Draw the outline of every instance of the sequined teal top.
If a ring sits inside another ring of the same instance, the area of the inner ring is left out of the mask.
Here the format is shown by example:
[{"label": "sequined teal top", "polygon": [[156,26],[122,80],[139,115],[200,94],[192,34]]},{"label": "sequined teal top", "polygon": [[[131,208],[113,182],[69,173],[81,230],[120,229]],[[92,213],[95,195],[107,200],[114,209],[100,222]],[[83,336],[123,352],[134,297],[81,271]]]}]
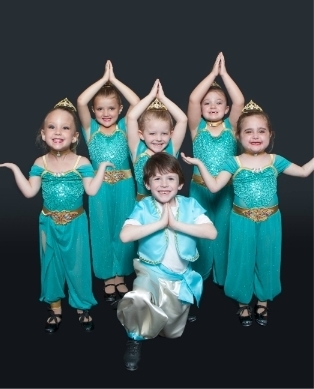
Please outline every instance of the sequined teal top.
[{"label": "sequined teal top", "polygon": [[[28,176],[40,176],[42,179],[42,184],[43,206],[52,211],[70,211],[78,208],[83,205],[83,197],[84,189],[82,181],[82,178],[89,177],[94,177],[94,172],[91,165],[83,165],[79,167],[74,166],[73,170],[61,173],[54,173],[37,165],[33,165]],[[76,165],[78,164],[79,156]]]},{"label": "sequined teal top", "polygon": [[[228,118],[223,122],[224,128],[219,136],[214,136],[209,132],[206,121],[202,118],[198,127],[197,134],[193,141],[193,153],[194,157],[199,159],[203,162],[207,169],[213,176],[217,176],[221,169],[223,164],[228,157],[236,155],[237,151],[237,142],[234,136],[229,119]],[[193,173],[199,175],[200,175],[199,169],[194,165]]]},{"label": "sequined teal top", "polygon": [[223,165],[222,170],[227,171],[233,175],[234,196],[234,204],[235,204],[241,207],[249,208],[270,207],[278,204],[277,189],[277,176],[285,170],[292,163],[281,156],[270,154],[271,161],[270,164],[258,169],[254,169],[242,167],[238,157],[230,157]]},{"label": "sequined teal top", "polygon": [[[137,193],[143,195],[149,195],[152,193],[145,187],[144,183],[143,178],[143,169],[147,161],[150,157],[150,155],[146,152],[147,150],[147,146],[144,141],[141,140],[138,146],[136,153],[136,159],[134,163],[134,173],[136,181],[137,189]],[[173,145],[171,139],[164,151],[176,157],[178,156],[178,152],[176,156],[174,154]]]},{"label": "sequined teal top", "polygon": [[104,161],[108,161],[114,164],[115,168],[109,167],[106,168],[107,171],[112,170],[129,170],[131,165],[128,150],[128,146],[127,142],[125,118],[123,118],[117,123],[115,131],[111,134],[107,135],[101,132],[99,124],[95,119],[91,119],[90,132],[90,139],[87,141],[84,129],[82,132],[88,147],[90,159],[94,169],[97,170],[100,163]]}]

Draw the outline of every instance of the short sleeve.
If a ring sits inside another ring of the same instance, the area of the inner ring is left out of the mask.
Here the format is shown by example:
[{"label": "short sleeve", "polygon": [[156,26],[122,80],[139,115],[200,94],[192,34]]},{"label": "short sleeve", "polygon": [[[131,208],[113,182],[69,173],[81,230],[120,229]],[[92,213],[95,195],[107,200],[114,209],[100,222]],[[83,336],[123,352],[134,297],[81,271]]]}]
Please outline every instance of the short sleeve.
[{"label": "short sleeve", "polygon": [[128,218],[128,219],[132,219],[136,220],[139,224],[145,224],[143,220],[142,219],[144,209],[143,204],[145,204],[141,201],[137,203],[136,203],[133,210],[131,214]]},{"label": "short sleeve", "polygon": [[126,132],[127,130],[125,117],[121,118],[118,122],[118,128],[123,131]]},{"label": "short sleeve", "polygon": [[76,169],[80,174],[83,178],[92,177],[94,177],[94,171],[92,165],[88,164],[90,165],[85,164],[80,166]]},{"label": "short sleeve", "polygon": [[40,176],[43,172],[44,170],[45,169],[37,165],[33,165],[31,168],[30,172],[29,173],[29,177]]},{"label": "short sleeve", "polygon": [[286,159],[285,158],[278,155],[275,156],[274,166],[279,174],[281,173],[287,168],[291,165],[291,162]]},{"label": "short sleeve", "polygon": [[236,171],[238,168],[237,162],[236,161],[234,157],[228,157],[230,158],[226,159],[222,166],[221,171],[226,171],[233,175]]}]

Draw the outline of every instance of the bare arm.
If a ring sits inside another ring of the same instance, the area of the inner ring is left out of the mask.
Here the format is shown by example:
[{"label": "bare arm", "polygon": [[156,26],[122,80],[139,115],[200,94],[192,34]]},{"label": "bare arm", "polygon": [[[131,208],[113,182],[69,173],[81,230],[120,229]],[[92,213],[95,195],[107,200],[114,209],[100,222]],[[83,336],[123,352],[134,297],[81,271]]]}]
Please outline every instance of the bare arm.
[{"label": "bare arm", "polygon": [[125,98],[128,102],[129,103],[129,107],[127,113],[140,101],[139,97],[128,87],[115,77],[113,70],[113,67],[111,61],[108,61],[109,65],[109,80],[119,91]]},{"label": "bare arm", "polygon": [[157,97],[167,108],[170,114],[172,115],[176,122],[173,132],[172,137],[172,141],[174,148],[174,152],[177,153],[182,145],[186,133],[187,123],[187,117],[183,111],[174,103],[170,99],[165,96],[163,89],[159,81]]},{"label": "bare arm", "polygon": [[188,124],[190,129],[191,135],[193,140],[196,134],[197,127],[200,121],[201,117],[201,102],[206,93],[215,79],[219,73],[219,67],[221,52],[217,57],[212,70],[195,88],[190,95],[189,99],[187,115],[188,119]]},{"label": "bare arm", "polygon": [[86,135],[87,139],[89,139],[90,133],[90,126],[91,116],[88,104],[90,101],[99,90],[109,79],[109,62],[108,60],[105,67],[105,71],[103,77],[90,86],[78,97],[77,102],[77,107],[78,113],[81,123]]},{"label": "bare arm", "polygon": [[203,163],[203,162],[196,158],[186,157],[184,153],[181,153],[181,156],[184,162],[197,166],[204,181],[208,189],[213,193],[217,192],[225,186],[229,181],[232,176],[229,172],[225,171],[220,172],[216,177],[213,177],[208,171]]},{"label": "bare arm", "polygon": [[[93,177],[87,177],[83,178],[83,184],[85,191],[87,195],[92,196],[96,195],[101,186],[102,182],[103,182],[104,174],[105,171],[108,166],[114,167],[113,163],[107,162],[101,162],[99,165],[96,175],[92,178]],[[87,164],[86,162],[87,165],[89,162],[86,157]],[[84,163],[85,158],[81,161]]]},{"label": "bare arm", "polygon": [[169,204],[166,204],[168,208],[169,217],[168,222],[169,227],[176,231],[184,233],[191,236],[208,239],[213,240],[217,237],[217,231],[215,227],[212,223],[194,224],[189,224],[181,222],[175,219],[171,210]]},{"label": "bare arm", "polygon": [[298,177],[302,177],[304,178],[309,176],[314,170],[314,158],[311,159],[311,160],[302,166],[298,166],[298,165],[292,163],[289,167],[284,170],[283,173],[289,175]]},{"label": "bare arm", "polygon": [[221,52],[220,58],[219,69],[219,73],[221,77],[229,95],[232,103],[230,112],[229,117],[230,125],[231,123],[233,129],[235,129],[238,119],[242,112],[243,106],[244,108],[245,101],[244,97],[240,89],[227,72],[225,65],[225,60],[223,55]]},{"label": "bare arm", "polygon": [[[15,178],[16,183],[18,187],[22,193],[26,198],[30,198],[35,196],[39,191],[41,187],[41,177],[37,176],[29,177],[31,178],[27,179],[26,178],[18,166],[12,163],[3,163],[5,164],[0,164],[0,167],[6,167],[12,170],[13,173]],[[34,163],[36,164],[37,159]]]},{"label": "bare arm", "polygon": [[149,94],[138,102],[133,108],[133,109],[128,112],[127,117],[128,142],[128,143],[132,156],[132,161],[134,161],[136,156],[136,152],[140,139],[138,131],[139,131],[138,123],[138,119],[145,110],[149,105],[155,97],[156,99],[159,82],[158,78],[154,84]]}]

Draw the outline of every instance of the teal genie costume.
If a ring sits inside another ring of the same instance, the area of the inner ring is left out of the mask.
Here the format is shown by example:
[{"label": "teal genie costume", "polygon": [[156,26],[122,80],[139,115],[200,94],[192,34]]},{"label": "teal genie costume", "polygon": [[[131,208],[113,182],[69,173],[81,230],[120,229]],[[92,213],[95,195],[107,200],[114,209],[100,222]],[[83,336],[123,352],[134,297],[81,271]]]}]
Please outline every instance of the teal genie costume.
[{"label": "teal genie costume", "polygon": [[247,304],[251,301],[253,294],[261,301],[271,300],[281,292],[280,274],[281,252],[281,215],[278,208],[277,185],[277,176],[292,164],[282,156],[270,154],[270,164],[260,169],[251,169],[242,167],[238,157],[229,158],[225,163],[222,170],[227,171],[233,175],[233,182],[235,197],[230,222],[229,252],[227,274],[224,289],[226,295],[243,304]]},{"label": "teal genie costume", "polygon": [[136,248],[135,243],[122,243],[119,236],[123,223],[134,207],[135,199],[135,183],[132,175],[126,135],[126,128],[125,117],[119,121],[113,134],[107,135],[101,132],[97,121],[91,118],[90,133],[90,139],[87,141],[84,130],[82,132],[88,147],[91,162],[94,170],[97,170],[100,163],[104,161],[108,161],[114,164],[114,168],[108,167],[104,175],[104,179],[100,189],[96,195],[89,198],[89,211],[92,259],[94,272],[96,277],[104,280],[112,278],[116,276],[126,276],[133,273],[133,259],[136,253]]},{"label": "teal genie costume", "polygon": [[[125,328],[128,337],[137,340],[151,339],[159,335],[170,338],[175,338],[181,336],[184,330],[190,306],[195,300],[198,306],[202,294],[203,282],[200,274],[191,269],[191,265],[199,256],[196,246],[196,238],[176,231],[174,241],[176,250],[180,258],[189,263],[182,273],[178,273],[164,266],[162,262],[169,244],[169,229],[163,229],[139,240],[138,259],[134,259],[134,267],[137,276],[133,284],[133,290],[128,292],[118,304],[117,316],[120,322]],[[136,204],[129,218],[135,220],[142,225],[152,223],[160,219],[161,212],[154,197],[148,196]],[[178,207],[175,217],[182,222],[192,224],[197,217],[205,213],[205,209],[199,205],[195,199],[182,196],[176,196]]]},{"label": "teal genie costume", "polygon": [[[193,269],[200,273],[205,281],[208,277],[213,269],[213,281],[219,285],[224,285],[226,275],[228,256],[229,226],[229,221],[233,200],[233,190],[232,185],[228,185],[223,188],[217,193],[211,193],[204,182],[197,167],[194,166],[193,174],[189,194],[190,196],[195,198],[206,210],[206,214],[214,224],[218,232],[217,238],[212,241],[198,238],[197,245],[200,256],[200,260],[193,264]],[[237,142],[234,136],[229,119],[223,120],[224,128],[219,136],[212,136],[205,120],[201,119],[198,127],[196,136],[193,141],[193,155],[202,161],[211,175],[216,177],[221,170],[224,162],[231,156],[236,155],[237,149]]]},{"label": "teal genie costume", "polygon": [[50,304],[64,298],[64,285],[66,281],[69,292],[69,304],[75,309],[89,310],[92,306],[97,304],[92,292],[92,278],[89,241],[88,222],[86,214],[83,208],[83,196],[84,190],[82,178],[95,176],[91,165],[84,165],[77,167],[80,157],[79,156],[72,170],[62,173],[53,173],[48,169],[45,157],[43,155],[44,168],[33,164],[29,176],[41,176],[42,182],[43,208],[39,218],[39,230],[41,273],[41,291],[40,300]]},{"label": "teal genie costume", "polygon": [[[140,140],[136,153],[136,158],[133,164],[136,183],[137,189],[137,193],[136,200],[139,201],[143,198],[151,195],[151,192],[145,187],[143,179],[143,169],[146,163],[150,156],[147,152],[147,147],[144,141]],[[168,144],[164,151],[176,157],[177,159],[178,153],[174,155],[173,145],[171,139]]]}]

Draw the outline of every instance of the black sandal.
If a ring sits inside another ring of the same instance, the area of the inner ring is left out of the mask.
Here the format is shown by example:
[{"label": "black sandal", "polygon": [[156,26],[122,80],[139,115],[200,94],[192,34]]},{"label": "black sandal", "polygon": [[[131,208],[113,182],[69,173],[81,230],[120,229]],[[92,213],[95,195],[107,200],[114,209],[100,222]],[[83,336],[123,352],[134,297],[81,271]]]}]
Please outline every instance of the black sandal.
[{"label": "black sandal", "polygon": [[[94,329],[94,325],[93,321],[89,314],[89,310],[82,310],[81,314],[77,312],[79,317],[79,321],[82,327],[86,332],[90,332]],[[84,319],[88,319],[86,320],[88,321],[84,321]],[[90,321],[87,320],[91,319]]]},{"label": "black sandal", "polygon": [[115,286],[116,291],[120,298],[123,298],[124,296],[128,291],[126,292],[121,292],[118,290],[118,286],[123,285],[125,285],[127,287],[126,283],[120,283],[116,285]]},{"label": "black sandal", "polygon": [[[251,326],[253,321],[252,314],[252,310],[251,306],[247,305],[243,305],[245,306],[241,306],[237,312],[239,319],[240,323],[245,327]],[[249,314],[250,315],[242,316],[242,314],[244,310],[248,310]]]},{"label": "black sandal", "polygon": [[108,285],[104,285],[103,291],[104,293],[104,297],[105,301],[110,302],[112,302],[116,300],[117,296],[116,288],[115,288],[113,293],[108,293],[105,291],[106,287],[111,286],[115,287],[115,284],[106,284]]},{"label": "black sandal", "polygon": [[[254,313],[255,319],[258,324],[262,326],[266,326],[267,324],[267,316],[268,310],[267,306],[260,305],[256,304],[254,308]],[[259,309],[264,309],[260,312],[257,312],[258,310]]]},{"label": "black sandal", "polygon": [[[58,330],[61,323],[62,315],[63,314],[56,314],[52,309],[48,309],[49,313],[50,311],[49,317],[46,323],[45,328],[46,333],[50,334],[54,333]],[[58,318],[60,319],[58,322]]]}]

